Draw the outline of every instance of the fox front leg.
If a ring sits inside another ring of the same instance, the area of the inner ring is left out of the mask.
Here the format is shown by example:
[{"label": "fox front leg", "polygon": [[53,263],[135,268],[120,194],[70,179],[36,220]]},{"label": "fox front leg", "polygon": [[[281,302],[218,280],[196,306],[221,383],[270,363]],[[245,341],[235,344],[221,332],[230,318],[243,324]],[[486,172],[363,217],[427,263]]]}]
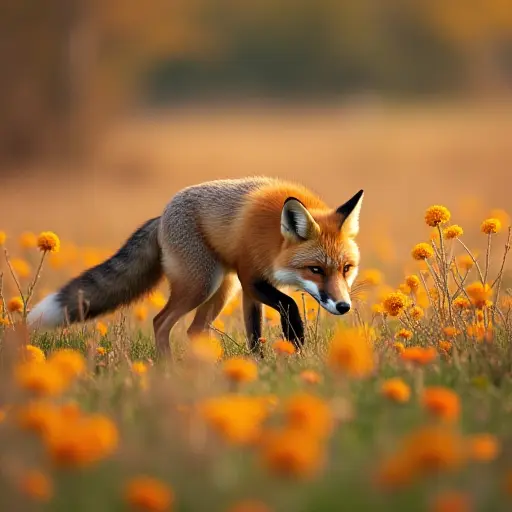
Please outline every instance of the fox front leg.
[{"label": "fox front leg", "polygon": [[286,339],[293,342],[298,350],[304,343],[304,327],[297,304],[293,299],[276,288],[269,282],[265,280],[258,280],[253,283],[252,287],[252,291],[255,298],[262,303],[278,311],[281,316],[281,324],[284,335]]}]

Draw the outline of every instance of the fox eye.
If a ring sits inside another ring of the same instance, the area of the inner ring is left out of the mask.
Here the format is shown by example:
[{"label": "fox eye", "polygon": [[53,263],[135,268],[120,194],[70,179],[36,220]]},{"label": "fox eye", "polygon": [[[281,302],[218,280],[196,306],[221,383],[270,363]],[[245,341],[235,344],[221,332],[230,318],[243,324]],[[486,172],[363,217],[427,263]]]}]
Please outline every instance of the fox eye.
[{"label": "fox eye", "polygon": [[309,270],[314,274],[324,275],[324,272],[322,268],[317,266],[308,266]]},{"label": "fox eye", "polygon": [[343,268],[343,272],[344,274],[348,273],[353,266],[354,265],[349,264],[345,264]]}]

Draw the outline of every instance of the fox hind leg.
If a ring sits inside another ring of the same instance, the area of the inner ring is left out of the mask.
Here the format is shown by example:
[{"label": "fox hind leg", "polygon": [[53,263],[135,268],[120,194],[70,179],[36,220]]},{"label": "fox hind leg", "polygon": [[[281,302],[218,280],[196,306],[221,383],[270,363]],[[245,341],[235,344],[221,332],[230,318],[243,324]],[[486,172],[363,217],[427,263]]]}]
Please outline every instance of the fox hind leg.
[{"label": "fox hind leg", "polygon": [[262,303],[255,300],[248,294],[244,292],[243,299],[244,320],[248,342],[249,350],[254,353],[259,352],[262,357],[261,347],[259,345],[259,340],[262,334]]}]

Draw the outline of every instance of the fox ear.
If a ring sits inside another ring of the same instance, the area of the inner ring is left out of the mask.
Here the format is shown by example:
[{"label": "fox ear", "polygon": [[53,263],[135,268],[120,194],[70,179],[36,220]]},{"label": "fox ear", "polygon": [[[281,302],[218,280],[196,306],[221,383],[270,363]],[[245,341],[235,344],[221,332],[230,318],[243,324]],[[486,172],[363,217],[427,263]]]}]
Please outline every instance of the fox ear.
[{"label": "fox ear", "polygon": [[281,232],[285,239],[296,242],[314,238],[320,232],[320,228],[304,205],[297,199],[293,197],[289,197],[284,203],[281,215]]},{"label": "fox ear", "polygon": [[361,190],[350,199],[336,210],[336,212],[340,217],[341,222],[340,227],[342,231],[347,237],[352,238],[358,234],[359,230],[359,220],[363,197],[365,192]]}]

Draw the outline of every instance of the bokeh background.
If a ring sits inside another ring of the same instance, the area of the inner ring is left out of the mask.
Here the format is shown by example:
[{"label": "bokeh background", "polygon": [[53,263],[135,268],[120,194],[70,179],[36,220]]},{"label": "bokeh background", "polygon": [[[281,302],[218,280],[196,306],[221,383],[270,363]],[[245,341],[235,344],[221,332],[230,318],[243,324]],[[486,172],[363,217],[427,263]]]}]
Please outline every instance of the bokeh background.
[{"label": "bokeh background", "polygon": [[1,0],[0,5],[0,227],[16,237],[22,231],[54,230],[64,239],[83,246],[115,248],[142,222],[158,213],[179,188],[209,179],[264,174],[299,180],[324,196],[335,207],[361,188],[366,190],[361,237],[364,265],[398,269],[398,259],[407,259],[411,245],[429,236],[422,220],[424,209],[432,203],[445,204],[477,244],[479,223],[495,209],[508,209],[512,187],[512,0],[149,0],[143,3],[133,0]]}]

